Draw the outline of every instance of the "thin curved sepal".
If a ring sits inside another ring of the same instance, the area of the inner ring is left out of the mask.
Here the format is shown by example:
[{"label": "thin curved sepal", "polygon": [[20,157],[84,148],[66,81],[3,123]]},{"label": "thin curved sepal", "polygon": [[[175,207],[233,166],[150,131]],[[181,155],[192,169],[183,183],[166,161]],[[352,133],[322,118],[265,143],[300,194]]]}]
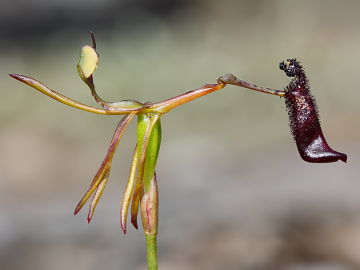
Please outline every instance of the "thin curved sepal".
[{"label": "thin curved sepal", "polygon": [[189,91],[185,93],[172,98],[167,99],[160,102],[155,103],[151,104],[148,108],[148,111],[155,112],[162,114],[164,114],[177,107],[184,104],[201,97],[221,89],[225,87],[227,85],[223,82],[219,80],[217,84],[207,84],[195,90]]},{"label": "thin curved sepal", "polygon": [[62,103],[67,105],[81,110],[98,114],[109,115],[114,115],[129,114],[134,112],[138,112],[141,108],[137,107],[133,108],[121,108],[120,106],[116,107],[109,107],[105,109],[96,108],[91,106],[86,105],[65,96],[51,89],[41,82],[33,78],[24,75],[16,74],[9,74],[9,76],[17,80],[22,82],[48,96]]},{"label": "thin curved sepal", "polygon": [[[112,138],[107,154],[104,159],[101,165],[92,181],[90,186],[76,207],[74,212],[75,216],[81,209],[86,202],[94,191],[97,190],[100,184],[104,179],[108,177],[111,167],[113,157],[119,142],[126,128],[134,117],[136,115],[133,113],[122,118],[119,123]],[[89,220],[89,223],[91,219],[91,215]]]},{"label": "thin curved sepal", "polygon": [[126,234],[127,226],[127,219],[129,207],[131,201],[131,197],[133,193],[135,186],[135,182],[136,180],[139,157],[138,147],[136,145],[134,153],[131,167],[128,181],[125,190],[122,201],[120,215],[121,227],[124,233],[125,234]]},{"label": "thin curved sepal", "polygon": [[220,76],[218,80],[226,84],[229,84],[238,86],[257,91],[264,93],[278,96],[282,97],[285,95],[285,91],[268,88],[259,86],[256,85],[243,80],[238,79],[237,77],[232,74],[229,73],[222,76]]},{"label": "thin curved sepal", "polygon": [[92,218],[96,207],[104,190],[108,180],[110,172],[110,166],[108,170],[107,169],[102,179],[97,188],[91,203],[90,205],[87,220],[89,224]]},{"label": "thin curved sepal", "polygon": [[74,211],[74,215],[76,215],[82,208],[93,193],[98,187],[100,183],[104,178],[107,173],[111,168],[111,159],[110,161],[106,161],[104,160],[102,164],[98,170],[90,185],[90,186],[77,205]]}]

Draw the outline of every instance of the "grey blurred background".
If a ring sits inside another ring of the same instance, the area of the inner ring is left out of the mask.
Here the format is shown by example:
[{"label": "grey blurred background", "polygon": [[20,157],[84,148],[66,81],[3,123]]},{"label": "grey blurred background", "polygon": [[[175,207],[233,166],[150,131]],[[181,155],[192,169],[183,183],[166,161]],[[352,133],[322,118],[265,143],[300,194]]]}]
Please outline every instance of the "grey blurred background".
[{"label": "grey blurred background", "polygon": [[19,73],[35,77],[61,93],[87,104],[95,105],[88,90],[78,77],[75,68],[80,46],[91,43],[88,32],[92,28],[96,34],[101,63],[94,77],[100,94],[107,100],[136,99],[143,101],[159,101],[215,81],[218,76],[228,72],[259,85],[281,89],[290,81],[278,68],[278,62],[290,57],[297,57],[304,65],[319,106],[323,130],[329,143],[334,149],[348,154],[348,163],[310,164],[302,161],[291,138],[283,100],[232,86],[177,109],[163,118],[163,142],[157,169],[160,192],[159,269],[238,269],[245,270],[360,269],[360,244],[359,115],[360,1],[227,1],[205,0],[179,1],[113,0],[93,1],[1,0],[0,19],[0,76],[1,89],[0,124],[0,260],[1,270],[120,269],[145,269],[145,253],[142,233],[131,229],[125,237],[119,226],[120,200],[126,183],[134,141],[135,127],[131,125],[119,146],[108,185],[91,224],[86,224],[86,208],[76,217],[72,216],[73,209],[87,187],[103,158],[119,117],[94,115],[67,107],[9,78],[7,73]]}]

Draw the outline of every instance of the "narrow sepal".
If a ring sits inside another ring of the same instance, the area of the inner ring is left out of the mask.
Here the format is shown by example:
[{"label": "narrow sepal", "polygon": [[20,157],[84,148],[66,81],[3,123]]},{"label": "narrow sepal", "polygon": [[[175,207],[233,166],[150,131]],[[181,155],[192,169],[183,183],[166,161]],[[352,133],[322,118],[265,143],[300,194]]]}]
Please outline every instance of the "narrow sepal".
[{"label": "narrow sepal", "polygon": [[134,191],[132,196],[131,205],[131,222],[135,229],[138,229],[138,225],[137,221],[138,211],[139,207],[140,199],[143,193],[143,183],[137,178]]},{"label": "narrow sepal", "polygon": [[119,142],[126,128],[133,118],[134,118],[135,114],[130,114],[123,117],[118,124],[111,141],[108,150],[107,154],[104,159],[94,178],[93,179],[89,188],[85,193],[75,209],[74,214],[78,213],[89,198],[93,192],[97,189],[100,183],[105,177],[109,173],[111,166],[113,157]]},{"label": "narrow sepal", "polygon": [[284,96],[285,92],[281,90],[279,90],[258,86],[256,85],[243,80],[238,79],[237,77],[232,74],[228,73],[218,78],[218,82],[221,82],[225,84],[229,84],[238,86],[246,88],[264,93],[269,94],[280,96]]},{"label": "narrow sepal", "polygon": [[81,110],[98,114],[109,115],[115,115],[135,113],[141,109],[141,107],[129,107],[121,108],[120,106],[116,107],[109,106],[104,109],[97,108],[83,104],[79,102],[65,96],[51,89],[41,82],[33,78],[24,75],[16,74],[9,74],[9,76],[31,87],[52,98],[62,103],[67,105]]},{"label": "narrow sepal", "polygon": [[121,227],[125,235],[127,228],[127,218],[131,197],[133,193],[135,185],[136,175],[138,163],[138,150],[136,146],[135,149],[134,153],[129,177],[125,190],[122,201],[120,215]]},{"label": "narrow sepal", "polygon": [[98,187],[100,183],[103,179],[107,171],[109,171],[111,167],[111,160],[108,160],[105,158],[97,173],[93,179],[90,186],[81,199],[77,205],[74,211],[74,215],[75,215],[80,211],[87,201],[92,194]]},{"label": "narrow sepal", "polygon": [[107,183],[109,177],[110,169],[110,167],[105,173],[97,188],[91,203],[90,205],[87,220],[89,224],[92,218],[96,207],[103,192]]}]

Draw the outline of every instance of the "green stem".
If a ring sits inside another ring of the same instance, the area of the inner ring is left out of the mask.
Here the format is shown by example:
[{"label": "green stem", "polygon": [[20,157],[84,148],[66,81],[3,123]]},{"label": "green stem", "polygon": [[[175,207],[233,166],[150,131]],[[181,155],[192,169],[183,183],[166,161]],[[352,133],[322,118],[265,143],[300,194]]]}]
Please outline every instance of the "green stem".
[{"label": "green stem", "polygon": [[155,234],[149,234],[145,233],[146,245],[147,260],[148,270],[158,270],[158,266],[157,249],[157,235]]}]

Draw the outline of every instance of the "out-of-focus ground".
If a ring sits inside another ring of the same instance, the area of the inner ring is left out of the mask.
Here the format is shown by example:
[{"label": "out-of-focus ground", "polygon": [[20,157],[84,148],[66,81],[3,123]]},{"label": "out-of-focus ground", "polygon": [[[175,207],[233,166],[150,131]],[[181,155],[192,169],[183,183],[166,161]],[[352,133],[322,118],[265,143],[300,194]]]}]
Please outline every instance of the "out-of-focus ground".
[{"label": "out-of-focus ground", "polygon": [[129,128],[118,149],[109,183],[91,224],[86,224],[86,209],[76,217],[72,216],[73,209],[90,182],[106,152],[108,144],[119,117],[94,115],[64,106],[9,78],[7,73],[18,73],[36,77],[61,93],[87,104],[94,104],[88,90],[77,76],[75,65],[80,47],[89,42],[88,29],[95,29],[101,60],[95,78],[99,92],[106,100],[135,99],[157,101],[215,82],[218,76],[230,72],[243,79],[272,88],[284,88],[289,80],[278,68],[279,61],[296,56],[304,65],[319,106],[323,130],[329,143],[334,149],[348,153],[348,163],[310,164],[301,160],[291,139],[283,99],[229,86],[224,90],[178,108],[163,118],[163,142],[157,169],[160,192],[159,269],[324,270],[360,269],[360,219],[359,78],[360,36],[359,1],[120,1],[16,1],[2,2],[0,13],[0,77],[1,89],[0,124],[0,270],[115,269],[145,269],[145,255],[142,232],[130,229],[124,237],[119,226],[120,201],[127,177],[134,141],[135,126]]}]

